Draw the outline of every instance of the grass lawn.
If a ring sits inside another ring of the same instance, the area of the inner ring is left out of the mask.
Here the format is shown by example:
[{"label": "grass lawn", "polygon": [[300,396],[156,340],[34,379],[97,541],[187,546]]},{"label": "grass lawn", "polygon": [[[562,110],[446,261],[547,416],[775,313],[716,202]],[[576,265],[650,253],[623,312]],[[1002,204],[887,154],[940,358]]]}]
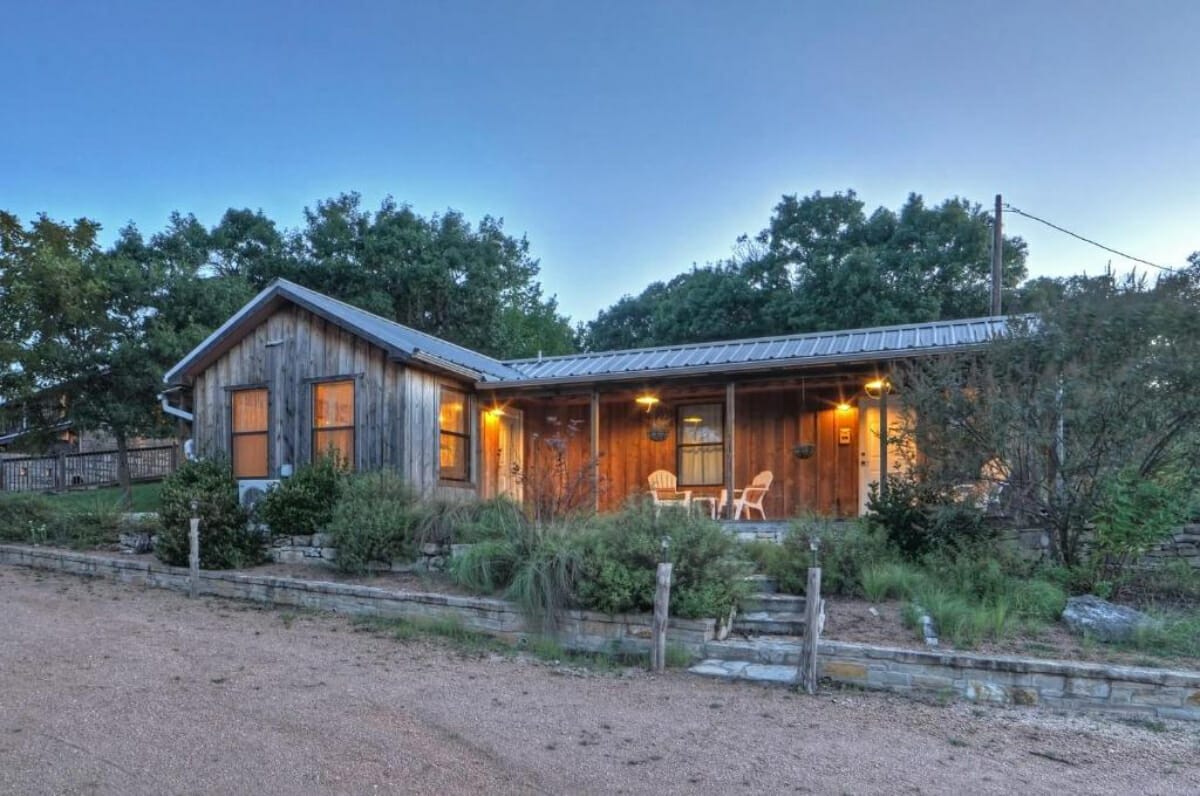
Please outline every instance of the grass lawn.
[{"label": "grass lawn", "polygon": [[[117,486],[96,489],[82,489],[59,493],[42,493],[57,505],[65,509],[78,510],[86,510],[100,505],[119,506],[121,491]],[[132,512],[157,512],[160,507],[160,496],[161,482],[152,482],[148,483],[135,483],[132,488],[133,496]]]}]

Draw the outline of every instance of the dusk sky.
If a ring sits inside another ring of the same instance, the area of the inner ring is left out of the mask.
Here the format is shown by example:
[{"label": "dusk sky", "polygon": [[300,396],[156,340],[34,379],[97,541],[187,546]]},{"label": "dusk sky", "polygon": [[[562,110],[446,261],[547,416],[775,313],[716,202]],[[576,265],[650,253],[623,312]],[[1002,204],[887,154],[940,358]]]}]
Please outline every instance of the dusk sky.
[{"label": "dusk sky", "polygon": [[[8,1],[0,18],[0,59],[5,89],[0,114],[0,206],[27,220],[42,211],[62,220],[85,215],[104,224],[108,238],[130,220],[148,234],[162,229],[171,210],[191,212],[211,226],[229,206],[260,209],[287,228],[300,225],[303,207],[343,191],[358,190],[372,209],[388,193],[426,215],[454,207],[475,221],[485,213],[503,217],[509,233],[529,236],[545,287],[576,320],[586,320],[621,296],[698,264],[727,257],[737,236],[764,228],[780,195],[855,189],[869,206],[898,207],[912,190],[934,202],[956,194],[987,205],[998,191],[1013,205],[1140,257],[1176,267],[1200,246],[1200,66],[1195,57],[1200,2],[709,3],[705,2],[489,3],[37,3]],[[1101,271],[1110,255],[1021,218],[1011,216],[1006,230],[1029,241],[1031,276]]]}]

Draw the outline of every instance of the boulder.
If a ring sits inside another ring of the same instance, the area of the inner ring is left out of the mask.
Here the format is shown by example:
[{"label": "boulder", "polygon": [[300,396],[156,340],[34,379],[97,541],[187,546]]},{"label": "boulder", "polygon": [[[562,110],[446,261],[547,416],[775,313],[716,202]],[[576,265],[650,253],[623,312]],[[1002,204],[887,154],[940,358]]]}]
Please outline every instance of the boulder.
[{"label": "boulder", "polygon": [[1130,640],[1138,628],[1155,626],[1157,621],[1137,610],[1105,601],[1093,595],[1070,597],[1062,615],[1062,619],[1072,633],[1091,637],[1104,642],[1116,642]]}]

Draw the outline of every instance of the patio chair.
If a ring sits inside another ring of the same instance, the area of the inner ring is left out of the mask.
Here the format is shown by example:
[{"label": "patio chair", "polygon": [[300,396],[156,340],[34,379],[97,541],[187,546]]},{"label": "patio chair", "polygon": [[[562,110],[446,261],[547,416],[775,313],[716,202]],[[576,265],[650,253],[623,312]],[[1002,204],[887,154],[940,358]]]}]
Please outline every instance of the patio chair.
[{"label": "patio chair", "polygon": [[648,476],[649,492],[655,506],[656,515],[660,510],[662,506],[671,506],[681,508],[689,512],[691,507],[692,494],[691,490],[677,491],[677,477],[672,473],[665,470],[658,470],[653,472]]},{"label": "patio chair", "polygon": [[750,512],[755,510],[759,512],[761,519],[766,520],[763,501],[773,481],[773,473],[769,471],[762,471],[753,478],[751,485],[743,489],[734,491],[733,519],[740,519],[744,511],[747,519],[751,518]]}]

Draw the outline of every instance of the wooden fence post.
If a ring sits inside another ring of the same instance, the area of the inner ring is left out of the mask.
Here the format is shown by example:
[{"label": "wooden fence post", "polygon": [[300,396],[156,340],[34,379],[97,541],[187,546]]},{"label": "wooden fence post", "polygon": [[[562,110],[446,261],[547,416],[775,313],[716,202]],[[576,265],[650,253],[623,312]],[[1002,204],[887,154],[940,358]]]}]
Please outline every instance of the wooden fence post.
[{"label": "wooden fence post", "polygon": [[54,488],[60,491],[65,489],[67,485],[66,464],[66,456],[64,452],[59,452],[56,458],[54,480]]},{"label": "wooden fence post", "polygon": [[198,512],[198,501],[192,501],[193,516],[190,520],[189,539],[189,597],[197,598],[200,563],[199,544],[199,518],[195,516]]},{"label": "wooden fence post", "polygon": [[806,617],[805,632],[797,668],[797,686],[809,694],[816,694],[818,679],[818,646],[824,620],[824,602],[820,595],[821,579],[821,568],[815,566],[808,569],[807,583],[805,599]]},{"label": "wooden fence post", "polygon": [[657,565],[656,586],[652,627],[652,636],[651,667],[654,672],[662,672],[666,666],[666,636],[669,617],[669,605],[672,571],[673,565],[667,561]]}]

